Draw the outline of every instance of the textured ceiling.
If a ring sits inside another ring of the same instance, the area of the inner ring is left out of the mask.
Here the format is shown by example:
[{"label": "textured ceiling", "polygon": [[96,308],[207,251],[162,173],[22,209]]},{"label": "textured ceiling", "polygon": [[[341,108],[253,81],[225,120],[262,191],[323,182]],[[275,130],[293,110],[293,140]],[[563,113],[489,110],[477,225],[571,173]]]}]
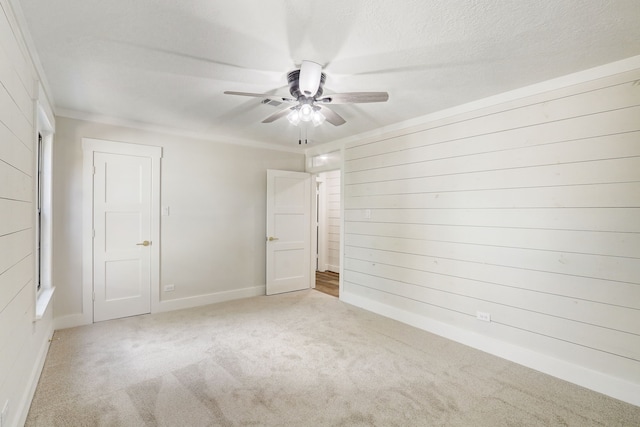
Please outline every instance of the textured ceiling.
[{"label": "textured ceiling", "polygon": [[307,131],[310,145],[328,142],[524,86],[640,54],[640,0],[503,0],[242,0],[224,1],[202,0],[12,0],[21,7],[50,86],[57,114],[92,117],[175,129],[225,141],[249,141],[296,146],[300,130],[282,119],[270,124],[259,123],[278,109],[260,103],[261,99],[223,95],[228,90],[288,95],[285,75],[306,59],[323,64],[327,77],[324,94],[360,91],[389,91],[390,101],[378,104],[342,105],[332,107],[348,121],[338,128],[327,123]]}]

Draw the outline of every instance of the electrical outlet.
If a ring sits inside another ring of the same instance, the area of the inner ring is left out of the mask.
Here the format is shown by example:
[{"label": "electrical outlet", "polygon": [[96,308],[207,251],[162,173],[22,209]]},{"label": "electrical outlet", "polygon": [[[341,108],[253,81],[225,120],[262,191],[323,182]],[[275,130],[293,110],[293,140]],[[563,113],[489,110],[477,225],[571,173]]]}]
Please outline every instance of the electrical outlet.
[{"label": "electrical outlet", "polygon": [[483,312],[477,311],[476,315],[477,319],[482,321],[489,322],[491,321],[490,313]]},{"label": "electrical outlet", "polygon": [[168,284],[164,286],[164,291],[167,292],[173,292],[175,289],[175,285],[173,284]]},{"label": "electrical outlet", "polygon": [[7,425],[8,410],[9,400],[7,400],[4,404],[2,410],[0,414],[0,427],[7,426],[8,424]]}]

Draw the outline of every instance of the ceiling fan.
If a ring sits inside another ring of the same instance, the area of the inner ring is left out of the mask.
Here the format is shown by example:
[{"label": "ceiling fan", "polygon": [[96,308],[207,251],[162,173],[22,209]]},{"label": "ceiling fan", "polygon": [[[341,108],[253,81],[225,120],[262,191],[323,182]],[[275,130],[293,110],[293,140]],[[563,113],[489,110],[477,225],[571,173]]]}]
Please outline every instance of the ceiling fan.
[{"label": "ceiling fan", "polygon": [[287,78],[291,97],[273,95],[231,91],[225,91],[224,94],[263,98],[267,104],[271,100],[280,103],[294,104],[267,117],[261,123],[270,123],[285,116],[292,124],[297,125],[301,122],[311,122],[316,126],[322,124],[325,120],[335,126],[340,126],[346,122],[342,117],[327,106],[333,104],[346,104],[384,102],[388,100],[389,96],[387,92],[355,92],[327,95],[323,96],[323,89],[326,78],[321,65],[311,61],[302,61],[300,69],[289,72]]}]

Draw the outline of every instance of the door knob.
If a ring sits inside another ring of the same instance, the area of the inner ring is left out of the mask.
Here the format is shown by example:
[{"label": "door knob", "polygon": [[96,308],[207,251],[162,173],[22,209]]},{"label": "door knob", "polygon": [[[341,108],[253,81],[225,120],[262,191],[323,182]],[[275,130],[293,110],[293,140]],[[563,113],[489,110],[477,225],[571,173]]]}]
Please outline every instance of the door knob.
[{"label": "door knob", "polygon": [[151,242],[146,240],[141,243],[137,243],[136,245],[138,245],[145,246],[145,247],[150,245],[151,243]]},{"label": "door knob", "polygon": [[266,240],[271,241],[279,240],[278,238],[274,237],[268,237],[269,238]]}]

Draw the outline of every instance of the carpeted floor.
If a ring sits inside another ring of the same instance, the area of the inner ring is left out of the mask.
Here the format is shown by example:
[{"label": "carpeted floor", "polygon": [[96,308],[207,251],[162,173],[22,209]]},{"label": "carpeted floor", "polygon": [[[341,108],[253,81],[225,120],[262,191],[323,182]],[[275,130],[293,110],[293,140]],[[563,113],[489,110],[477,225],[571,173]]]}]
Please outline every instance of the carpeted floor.
[{"label": "carpeted floor", "polygon": [[192,309],[116,320],[56,332],[27,421],[26,426],[476,426],[568,425],[573,426],[640,426],[640,407],[635,407],[411,327],[356,308],[320,292],[304,291],[282,295],[252,298]]}]

